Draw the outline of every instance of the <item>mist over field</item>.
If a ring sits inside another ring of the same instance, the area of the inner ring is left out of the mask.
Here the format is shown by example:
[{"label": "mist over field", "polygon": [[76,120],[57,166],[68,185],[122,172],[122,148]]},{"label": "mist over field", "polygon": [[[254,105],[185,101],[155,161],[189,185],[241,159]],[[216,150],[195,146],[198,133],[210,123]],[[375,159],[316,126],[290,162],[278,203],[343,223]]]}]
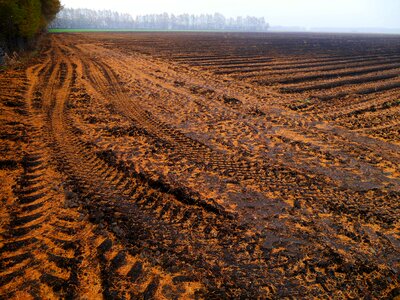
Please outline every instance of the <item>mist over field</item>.
[{"label": "mist over field", "polygon": [[212,14],[218,12],[228,17],[247,16],[264,17],[272,27],[281,26],[276,29],[309,30],[319,29],[328,32],[330,28],[343,31],[370,31],[376,32],[390,30],[394,32],[400,28],[400,19],[398,15],[400,11],[400,1],[394,0],[354,0],[350,1],[342,0],[327,1],[313,0],[298,1],[294,0],[273,1],[269,0],[230,1],[226,0],[214,1],[209,0],[205,1],[192,2],[180,0],[168,1],[157,0],[143,1],[132,1],[116,0],[111,2],[103,0],[89,0],[84,2],[77,0],[62,0],[63,7],[98,9],[108,9],[131,14],[134,16],[139,15],[167,13],[180,14],[186,13],[193,14]]}]

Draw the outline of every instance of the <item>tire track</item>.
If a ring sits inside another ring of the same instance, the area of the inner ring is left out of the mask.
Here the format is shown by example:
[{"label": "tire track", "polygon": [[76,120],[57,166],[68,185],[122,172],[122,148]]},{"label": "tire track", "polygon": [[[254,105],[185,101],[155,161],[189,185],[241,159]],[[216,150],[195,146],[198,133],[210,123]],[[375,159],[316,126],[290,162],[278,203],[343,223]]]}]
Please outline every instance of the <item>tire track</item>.
[{"label": "tire track", "polygon": [[[57,229],[51,225],[53,221],[60,212],[59,204],[55,201],[61,197],[49,190],[45,175],[48,168],[43,160],[43,152],[33,151],[26,154],[22,160],[23,172],[14,191],[17,196],[17,200],[10,209],[11,217],[8,227],[7,240],[0,250],[0,254],[2,266],[1,283],[1,289],[7,293],[3,296],[8,298],[17,297],[26,297],[22,295],[30,295],[37,298],[44,292],[54,296],[67,297],[76,297],[76,283],[74,279],[76,275],[76,267],[71,260],[68,266],[62,266],[52,259],[58,253],[59,260],[67,259],[68,255],[67,250],[60,245],[60,240],[53,237],[58,236]],[[78,249],[73,249],[75,257],[79,257]],[[47,238],[52,241],[52,245],[46,242]],[[40,145],[32,143],[33,148]]]},{"label": "tire track", "polygon": [[[100,87],[104,96],[111,94],[115,96],[114,103],[115,106],[141,128],[145,128],[154,135],[159,137],[167,146],[172,148],[180,156],[189,158],[200,164],[206,162],[207,166],[220,172],[225,176],[234,177],[241,180],[250,178],[265,182],[271,182],[275,179],[272,178],[276,172],[286,172],[282,170],[275,170],[274,167],[264,161],[262,166],[248,161],[243,158],[240,159],[221,154],[211,149],[205,145],[197,141],[190,139],[180,132],[157,120],[150,114],[142,111],[139,107],[129,100],[122,90],[119,90],[119,82],[114,73],[103,63],[96,61],[91,68],[87,65],[86,70],[91,70],[85,74],[96,86]],[[287,170],[289,174],[293,170]],[[111,92],[110,90],[114,89],[115,86],[115,90]],[[97,71],[95,67],[97,64]]]},{"label": "tire track", "polygon": [[[82,196],[70,189],[76,190],[77,184],[70,180],[65,184],[55,179],[53,170],[45,163],[49,158],[45,144],[42,140],[42,128],[48,127],[42,121],[50,120],[49,126],[55,130],[64,130],[57,133],[52,132],[55,142],[62,143],[61,149],[68,148],[60,152],[59,162],[71,163],[70,158],[76,156],[80,149],[69,147],[62,135],[66,133],[63,113],[64,103],[63,99],[69,92],[70,76],[73,69],[66,61],[59,61],[59,53],[54,66],[40,68],[34,67],[27,73],[37,85],[45,89],[41,98],[46,118],[41,114],[31,115],[31,124],[42,124],[39,128],[30,124],[29,138],[32,140],[22,161],[23,171],[14,190],[17,200],[8,208],[10,217],[0,249],[0,296],[9,299],[32,298],[79,298],[83,296],[90,298],[125,298],[129,299],[162,297],[170,299],[172,294],[191,298],[194,292],[202,286],[191,279],[182,282],[174,282],[174,277],[184,276],[176,271],[174,276],[167,274],[147,260],[129,253],[128,248],[116,239],[115,234],[88,223],[82,213],[70,207],[81,207]],[[88,184],[85,194],[98,188],[89,177],[86,170],[79,173],[69,173],[73,177],[85,173],[86,180],[81,186]],[[94,199],[106,196],[110,200],[116,198],[103,188],[89,198]],[[38,71],[42,71],[47,68],[46,75],[36,81]],[[165,297],[163,288],[169,286],[170,297]],[[109,166],[105,163],[103,168],[96,173],[104,175],[103,170]],[[33,93],[39,88],[33,86],[28,89]],[[86,205],[89,211],[94,207]],[[111,242],[111,247],[104,246]],[[30,149],[44,149],[39,151]],[[79,163],[76,159],[71,161]],[[79,143],[75,138],[74,142]]]},{"label": "tire track", "polygon": [[[95,211],[93,206],[101,204],[106,207],[114,204],[110,203],[116,198],[120,201],[127,201],[126,192],[130,193],[130,190],[125,190],[118,184],[111,186],[102,178],[109,178],[112,171],[119,173],[113,170],[106,164],[84,149],[82,144],[67,127],[67,122],[64,110],[66,100],[68,96],[72,70],[71,65],[64,62],[66,69],[66,73],[65,86],[56,93],[52,98],[55,103],[51,104],[53,111],[49,113],[50,117],[50,129],[56,144],[55,148],[59,154],[57,160],[63,163],[64,167],[63,171],[76,180],[78,187],[82,189],[81,193],[91,193],[89,199],[94,202],[87,205],[86,209],[92,212],[92,217],[93,221],[98,222],[97,217],[102,214],[100,211]],[[128,261],[135,261],[131,255],[119,251],[114,257],[113,255],[111,238],[105,238],[107,239],[95,247],[97,253],[95,257],[99,262],[102,293],[104,298],[126,297],[128,293],[141,288],[132,285],[128,277],[119,275],[119,272],[122,267],[126,267]],[[152,287],[152,293],[156,293],[158,286]],[[135,211],[130,203],[129,212]],[[135,215],[139,216],[141,214],[136,210]],[[116,177],[123,179],[120,173]]]},{"label": "tire track", "polygon": [[[296,182],[300,181],[307,180],[307,176],[301,177],[306,172],[304,168],[300,174],[297,169],[302,166],[298,165],[295,170],[285,167],[284,168],[269,164],[261,171],[269,176],[265,176],[260,175],[260,166],[266,166],[265,161],[253,164],[251,168],[243,172],[244,178],[260,179],[259,182],[262,182],[263,186],[267,186],[267,190],[277,193],[277,197],[285,197],[289,195],[298,198],[305,198],[291,190],[290,186]],[[339,172],[349,172],[349,168],[345,167],[344,162],[350,159],[354,165],[353,171],[357,174],[358,170],[357,160],[364,157],[364,152],[365,148],[364,144],[354,143],[353,139],[346,139],[339,146],[328,153],[317,151],[317,156],[326,161],[336,157],[342,161],[343,169],[337,167]],[[332,134],[336,136],[337,134],[330,130],[315,129],[306,124],[299,126],[298,122],[292,120],[293,116],[288,116],[277,122],[285,127],[289,126],[300,134],[320,141],[321,144],[330,139]],[[384,171],[390,170],[396,160],[393,156],[389,156],[384,153],[387,163],[378,158],[381,162],[379,166],[376,165],[376,160],[367,156],[364,162],[368,168],[370,168],[378,178],[382,177],[380,169]],[[337,203],[336,199],[341,196],[338,196],[336,189],[329,184],[323,183],[324,188],[311,191],[304,187],[299,187],[299,189],[304,190],[303,194],[312,195],[324,195],[325,203]],[[218,165],[213,169],[228,177],[237,178],[237,174],[244,170],[240,165],[241,158],[236,157],[235,163],[239,164],[238,168],[232,167],[223,160],[217,161]],[[355,199],[362,198],[361,194],[346,191],[347,196],[343,196]],[[357,184],[356,190],[363,190],[367,185]],[[301,147],[302,151],[309,152],[312,148],[308,147]],[[205,161],[213,161],[214,158],[205,157]],[[388,217],[392,220],[393,218],[384,213],[384,220]],[[129,103],[124,106],[133,106],[133,102]],[[249,155],[249,153],[243,153],[244,157]],[[143,127],[143,125],[138,124],[137,127]],[[376,156],[369,151],[369,155]],[[324,177],[319,179],[324,182]],[[349,141],[351,141],[351,147],[349,147]],[[177,147],[174,147],[174,151],[177,151]],[[220,171],[229,169],[227,172]],[[280,191],[285,191],[283,195]],[[332,206],[333,211],[336,206]],[[294,145],[300,145],[295,142]],[[255,172],[251,171],[256,168]],[[96,73],[93,69],[92,73]],[[385,164],[383,168],[381,164]],[[369,142],[370,147],[372,142]],[[342,153],[345,148],[345,153]]]},{"label": "tire track", "polygon": [[[143,231],[145,235],[164,235],[158,238],[153,236],[151,243],[160,251],[166,251],[163,243],[176,240],[187,240],[188,244],[210,239],[210,233],[216,234],[230,232],[212,245],[202,242],[207,255],[215,255],[213,246],[222,247],[222,243],[232,244],[232,239],[241,241],[241,232],[245,229],[239,229],[235,223],[231,224],[233,218],[216,204],[200,201],[187,196],[181,191],[172,189],[161,182],[153,182],[136,175],[114,160],[113,152],[102,152],[96,151],[94,146],[86,144],[79,140],[77,132],[68,116],[68,99],[72,94],[65,91],[65,85],[71,90],[78,90],[74,85],[76,76],[74,67],[67,62],[67,73],[75,74],[66,78],[63,90],[49,97],[52,102],[47,106],[52,110],[48,113],[49,130],[53,137],[58,160],[62,163],[63,171],[73,179],[81,195],[85,194],[88,201],[84,207],[89,213],[94,222],[104,221],[118,238],[129,242],[132,248],[139,247],[138,243],[143,242],[143,238],[138,240],[131,236],[134,232]],[[139,291],[129,282],[129,277],[119,276],[114,279],[111,271],[118,266],[124,267],[123,260],[135,261],[127,256],[126,252],[117,251],[114,258],[109,258],[109,263],[105,262],[109,246],[105,250],[101,250],[96,257],[100,260],[102,285],[105,289],[104,297],[125,295],[123,291]],[[169,276],[159,276],[146,283],[146,287],[141,293],[150,297],[165,289],[165,279]],[[180,287],[182,295],[191,292],[182,288],[189,285],[201,286],[191,279],[179,280],[174,278],[182,275],[177,274],[172,279],[172,283],[168,284],[169,288]],[[197,255],[189,254],[188,259],[192,265],[201,257]],[[213,266],[203,262],[203,268],[209,269]],[[184,232],[192,236],[189,240],[183,236]],[[235,256],[244,254],[232,252],[231,255]],[[227,227],[233,227],[237,229],[227,231]],[[187,224],[190,224],[190,232],[187,232]],[[252,272],[249,268],[249,276],[255,276]],[[151,122],[150,126],[156,126],[156,122]],[[260,264],[259,260],[249,264]],[[130,274],[136,272],[137,264],[136,266]],[[177,256],[172,250],[171,256]],[[244,247],[247,242],[242,242]],[[217,284],[212,282],[208,285]]]}]

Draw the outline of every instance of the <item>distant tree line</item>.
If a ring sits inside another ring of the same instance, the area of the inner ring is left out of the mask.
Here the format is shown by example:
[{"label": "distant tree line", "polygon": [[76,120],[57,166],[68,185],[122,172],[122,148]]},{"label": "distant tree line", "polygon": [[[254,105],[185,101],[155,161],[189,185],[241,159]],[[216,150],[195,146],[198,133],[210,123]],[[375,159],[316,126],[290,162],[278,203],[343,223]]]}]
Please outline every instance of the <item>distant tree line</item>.
[{"label": "distant tree line", "polygon": [[266,31],[269,27],[264,18],[248,17],[227,18],[218,13],[212,14],[203,14],[199,15],[185,14],[177,15],[165,13],[161,14],[153,14],[133,17],[129,14],[115,12],[108,10],[98,10],[63,8],[57,15],[54,21],[50,24],[50,28],[57,29],[131,29],[168,30],[217,30],[250,31]]},{"label": "distant tree line", "polygon": [[24,49],[32,45],[39,34],[45,30],[47,26],[54,18],[61,8],[60,0],[0,0],[0,52],[7,52]]}]

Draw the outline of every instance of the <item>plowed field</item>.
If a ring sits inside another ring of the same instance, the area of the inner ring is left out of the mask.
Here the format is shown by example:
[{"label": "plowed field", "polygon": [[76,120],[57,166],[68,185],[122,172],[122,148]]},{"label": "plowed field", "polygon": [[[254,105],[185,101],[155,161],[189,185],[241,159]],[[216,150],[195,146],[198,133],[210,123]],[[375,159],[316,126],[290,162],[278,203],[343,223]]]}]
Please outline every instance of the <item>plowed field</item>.
[{"label": "plowed field", "polygon": [[49,35],[38,56],[25,65],[0,73],[0,201],[0,299],[267,299],[286,298],[393,299],[400,293],[400,36],[288,34],[158,33],[86,33]]}]

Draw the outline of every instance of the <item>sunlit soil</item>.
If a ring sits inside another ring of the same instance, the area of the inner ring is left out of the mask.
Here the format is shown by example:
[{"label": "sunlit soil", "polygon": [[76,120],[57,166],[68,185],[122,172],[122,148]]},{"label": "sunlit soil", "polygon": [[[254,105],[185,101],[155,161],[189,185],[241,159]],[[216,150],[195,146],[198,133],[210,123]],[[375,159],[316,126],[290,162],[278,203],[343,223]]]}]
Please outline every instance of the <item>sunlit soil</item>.
[{"label": "sunlit soil", "polygon": [[390,299],[399,295],[400,249],[399,231],[400,199],[400,41],[399,36],[186,33],[81,33],[51,35],[39,55],[26,66],[0,73],[0,188],[1,194],[0,217],[0,295],[5,299],[66,298],[89,299],[217,299],[319,298]]}]

